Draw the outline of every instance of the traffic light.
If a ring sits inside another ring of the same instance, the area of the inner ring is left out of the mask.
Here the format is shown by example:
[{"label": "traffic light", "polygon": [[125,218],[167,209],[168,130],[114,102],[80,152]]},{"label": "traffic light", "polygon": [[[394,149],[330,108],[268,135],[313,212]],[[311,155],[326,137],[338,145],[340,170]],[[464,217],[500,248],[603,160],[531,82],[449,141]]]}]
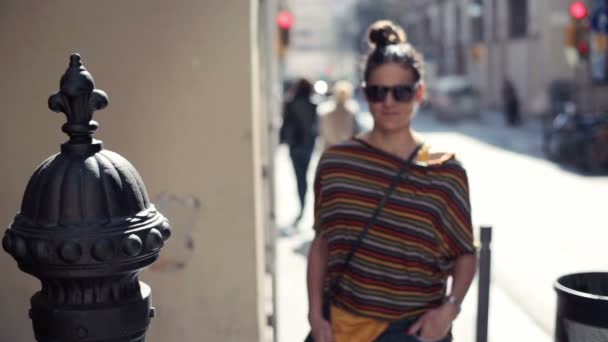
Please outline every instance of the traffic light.
[{"label": "traffic light", "polygon": [[569,48],[574,49],[579,58],[586,59],[589,55],[589,25],[586,19],[587,19],[589,13],[586,5],[581,1],[576,1],[571,3],[569,10],[571,20],[566,27],[566,32],[565,45]]},{"label": "traffic light", "polygon": [[569,10],[571,17],[575,20],[579,20],[577,21],[583,20],[587,17],[588,13],[588,11],[587,7],[583,2],[579,1],[574,1],[570,6]]},{"label": "traffic light", "polygon": [[279,56],[283,57],[286,52],[290,42],[290,30],[293,25],[295,21],[294,15],[289,11],[280,11],[277,17],[278,33],[278,37],[279,49],[278,47]]}]

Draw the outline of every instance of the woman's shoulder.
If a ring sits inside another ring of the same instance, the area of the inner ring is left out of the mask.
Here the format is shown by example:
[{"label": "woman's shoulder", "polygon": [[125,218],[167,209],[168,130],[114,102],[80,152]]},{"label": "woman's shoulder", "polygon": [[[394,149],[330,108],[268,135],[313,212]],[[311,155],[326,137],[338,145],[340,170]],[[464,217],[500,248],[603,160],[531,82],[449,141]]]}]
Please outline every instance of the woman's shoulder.
[{"label": "woman's shoulder", "polygon": [[361,148],[361,144],[353,138],[348,139],[332,145],[326,148],[322,155],[322,156],[341,156],[347,159],[350,151],[351,153],[354,149]]},{"label": "woman's shoulder", "polygon": [[327,147],[325,149],[322,153],[320,158],[320,162],[327,160],[338,161],[343,161],[357,159],[360,153],[363,148],[360,142],[351,137],[351,138],[334,144]]}]

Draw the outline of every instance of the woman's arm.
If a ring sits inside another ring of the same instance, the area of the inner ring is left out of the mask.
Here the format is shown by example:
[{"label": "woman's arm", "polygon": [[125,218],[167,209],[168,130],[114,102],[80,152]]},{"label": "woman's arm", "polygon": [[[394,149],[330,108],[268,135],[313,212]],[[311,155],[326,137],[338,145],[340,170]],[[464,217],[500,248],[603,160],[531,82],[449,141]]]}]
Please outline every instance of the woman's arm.
[{"label": "woman's arm", "polygon": [[323,290],[325,273],[327,268],[328,254],[326,241],[318,232],[311,244],[308,257],[307,276],[307,281],[309,305],[309,312],[308,316],[312,331],[313,336],[315,341],[324,342],[329,342],[333,341],[333,336],[330,323],[323,317]]},{"label": "woman's arm", "polygon": [[315,316],[322,317],[322,312],[323,284],[326,270],[328,257],[327,254],[327,246],[324,238],[319,234],[316,235],[312,242],[309,250],[307,270],[307,282],[309,305],[309,320]]},{"label": "woman's arm", "polygon": [[412,335],[416,334],[423,340],[438,340],[446,336],[453,322],[460,312],[460,304],[467,293],[476,271],[476,256],[473,254],[465,254],[458,257],[455,261],[453,273],[453,278],[450,296],[454,300],[446,302],[437,308],[426,312],[410,329],[408,333]]},{"label": "woman's arm", "polygon": [[475,255],[471,254],[466,254],[458,257],[455,262],[452,285],[450,295],[456,299],[456,302],[458,309],[464,298],[468,291],[476,272],[477,260]]}]

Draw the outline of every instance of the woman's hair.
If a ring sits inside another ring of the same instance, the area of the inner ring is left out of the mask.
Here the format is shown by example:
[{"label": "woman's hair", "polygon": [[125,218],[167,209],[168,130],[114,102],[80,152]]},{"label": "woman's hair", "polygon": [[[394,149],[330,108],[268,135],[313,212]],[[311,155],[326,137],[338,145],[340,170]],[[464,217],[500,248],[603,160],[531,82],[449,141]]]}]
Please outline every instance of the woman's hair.
[{"label": "woman's hair", "polygon": [[299,78],[294,84],[291,89],[291,94],[293,98],[307,98],[311,97],[313,90],[313,86],[311,82],[304,78]]},{"label": "woman's hair", "polygon": [[334,96],[335,99],[338,104],[343,104],[352,97],[353,92],[353,88],[350,82],[341,80],[336,82],[333,88]]},{"label": "woman's hair", "polygon": [[396,63],[412,70],[415,74],[416,82],[421,82],[424,75],[424,60],[422,56],[411,44],[407,42],[407,37],[403,29],[399,26],[388,20],[381,20],[375,22],[368,28],[367,35],[370,51],[365,60],[364,75],[364,80],[367,82],[373,70],[378,66],[389,63]]}]

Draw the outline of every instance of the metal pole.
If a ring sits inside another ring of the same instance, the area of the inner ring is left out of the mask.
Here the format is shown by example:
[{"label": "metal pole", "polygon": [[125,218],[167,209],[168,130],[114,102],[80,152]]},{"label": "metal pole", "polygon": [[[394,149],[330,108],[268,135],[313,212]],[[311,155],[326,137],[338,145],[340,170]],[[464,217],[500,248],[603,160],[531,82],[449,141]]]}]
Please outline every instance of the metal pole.
[{"label": "metal pole", "polygon": [[477,327],[476,342],[487,342],[488,330],[489,301],[490,293],[490,277],[491,255],[491,249],[492,227],[487,226],[485,227],[481,227],[481,231],[480,235],[481,243],[479,254],[478,296]]}]

